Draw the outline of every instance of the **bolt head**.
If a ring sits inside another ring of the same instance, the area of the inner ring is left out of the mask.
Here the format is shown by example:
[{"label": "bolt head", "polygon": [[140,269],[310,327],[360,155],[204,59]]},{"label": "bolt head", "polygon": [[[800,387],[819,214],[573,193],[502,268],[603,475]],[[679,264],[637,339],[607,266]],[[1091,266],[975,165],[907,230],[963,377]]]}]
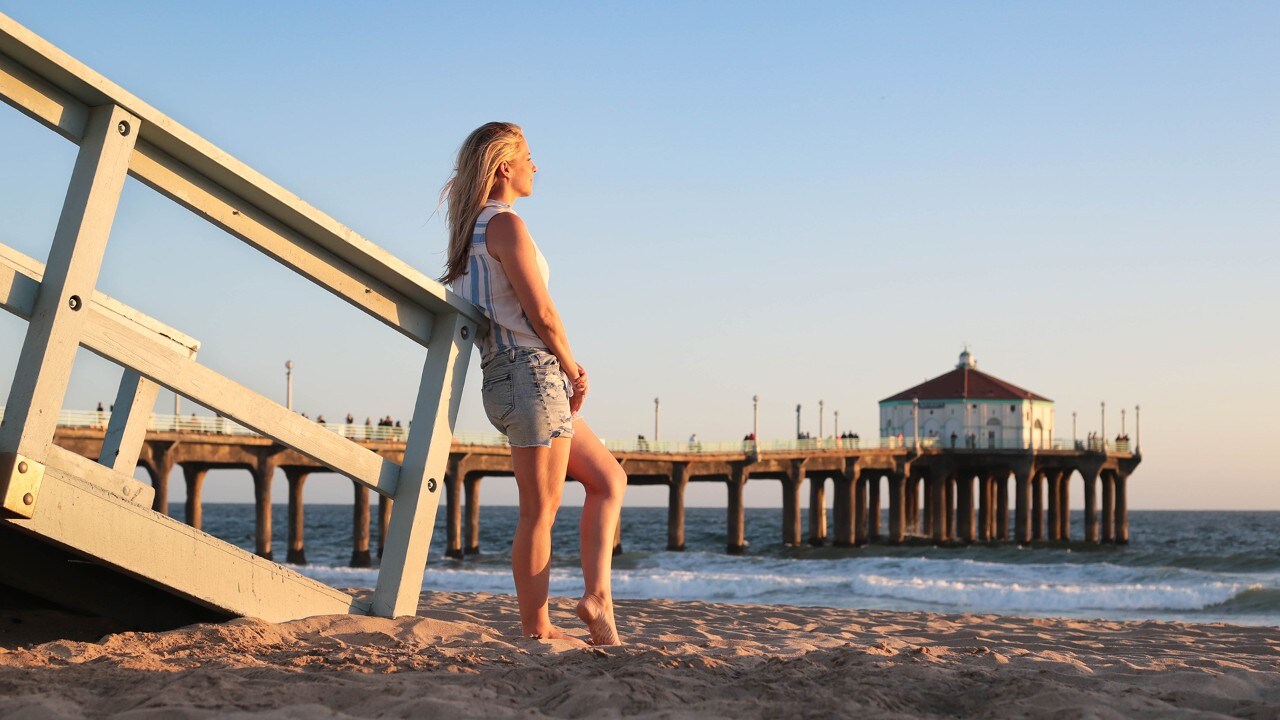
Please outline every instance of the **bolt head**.
[{"label": "bolt head", "polygon": [[470,330],[468,326],[463,326],[460,331],[461,338],[465,340],[469,338]]},{"label": "bolt head", "polygon": [[430,493],[435,493],[437,488],[437,481],[433,478],[429,478],[427,482],[427,488]]},{"label": "bolt head", "polygon": [[68,300],[68,305],[72,311],[78,311],[80,308],[82,303],[81,298],[77,295],[72,295]]},{"label": "bolt head", "polygon": [[17,469],[19,473],[26,473],[28,469],[28,465],[26,461],[22,461],[18,463]]},{"label": "bolt head", "polygon": [[26,493],[23,497],[23,501],[25,505],[32,505],[34,502],[34,496],[30,493]]},{"label": "bolt head", "polygon": [[128,136],[131,129],[129,123],[123,120],[118,123],[117,129],[120,135],[124,136]]}]

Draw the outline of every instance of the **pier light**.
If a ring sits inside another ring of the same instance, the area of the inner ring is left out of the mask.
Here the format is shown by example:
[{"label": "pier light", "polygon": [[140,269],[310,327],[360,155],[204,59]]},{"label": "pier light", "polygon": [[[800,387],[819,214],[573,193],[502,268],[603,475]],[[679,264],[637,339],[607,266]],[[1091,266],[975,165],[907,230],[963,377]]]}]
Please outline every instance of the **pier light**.
[{"label": "pier light", "polygon": [[914,447],[918,453],[920,445],[919,432],[919,401],[918,397],[912,397],[913,411],[913,435]]},{"label": "pier light", "polygon": [[293,411],[293,394],[292,371],[295,365],[292,360],[287,360],[285,364],[286,372],[286,382],[287,386],[286,395],[286,405],[288,410]]},{"label": "pier light", "polygon": [[1135,405],[1135,453],[1140,455],[1140,441],[1141,437],[1140,430],[1140,405]]},{"label": "pier light", "polygon": [[799,439],[801,432],[801,415],[802,405],[797,403],[796,408],[796,438]]},{"label": "pier light", "polygon": [[1121,415],[1121,435],[1123,436],[1126,432],[1126,409],[1122,407],[1120,411]]},{"label": "pier light", "polygon": [[659,431],[660,409],[660,400],[656,396],[654,399],[655,412],[654,417],[654,439],[655,445],[659,440]]},{"label": "pier light", "polygon": [[1077,414],[1074,410],[1072,413],[1072,431],[1073,449],[1077,442]]},{"label": "pier light", "polygon": [[1101,446],[1105,452],[1107,445],[1106,423],[1105,405],[1105,401],[1101,401]]},{"label": "pier light", "polygon": [[834,426],[833,433],[838,439],[840,435],[839,428],[839,411],[835,410],[833,412],[834,422]]},{"label": "pier light", "polygon": [[819,430],[818,437],[820,441],[824,436],[824,401],[820,399],[818,403],[819,409]]},{"label": "pier light", "polygon": [[758,414],[759,394],[753,396],[753,434],[755,447],[758,448],[759,441],[760,437],[759,432],[759,412]]}]

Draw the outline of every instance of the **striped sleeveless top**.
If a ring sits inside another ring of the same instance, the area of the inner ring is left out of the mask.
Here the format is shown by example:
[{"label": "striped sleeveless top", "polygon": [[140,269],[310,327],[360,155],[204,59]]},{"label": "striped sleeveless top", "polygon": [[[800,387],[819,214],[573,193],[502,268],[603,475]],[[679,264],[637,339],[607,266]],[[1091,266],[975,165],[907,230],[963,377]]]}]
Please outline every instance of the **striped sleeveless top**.
[{"label": "striped sleeveless top", "polygon": [[[453,290],[480,308],[491,324],[490,332],[479,341],[482,357],[487,358],[499,352],[518,347],[546,349],[545,343],[540,339],[522,308],[501,263],[488,254],[486,240],[487,225],[494,216],[506,212],[514,213],[509,204],[487,200],[475,224],[466,272],[453,281]],[[549,281],[549,268],[545,258],[535,242],[534,247],[538,269],[544,284]]]}]

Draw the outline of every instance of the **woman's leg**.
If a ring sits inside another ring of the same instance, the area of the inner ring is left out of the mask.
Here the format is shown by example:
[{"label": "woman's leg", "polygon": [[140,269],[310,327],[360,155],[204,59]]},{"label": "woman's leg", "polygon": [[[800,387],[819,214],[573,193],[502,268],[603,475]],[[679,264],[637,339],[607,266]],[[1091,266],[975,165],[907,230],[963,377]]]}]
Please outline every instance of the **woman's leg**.
[{"label": "woman's leg", "polygon": [[561,501],[570,446],[570,439],[555,438],[550,447],[511,447],[512,461],[519,492],[519,514],[512,547],[512,568],[518,600],[522,627],[524,635],[547,639],[568,637],[552,626],[548,615],[548,596],[552,526]]},{"label": "woman's leg", "polygon": [[574,421],[574,435],[568,461],[568,473],[582,484],[586,494],[580,525],[580,549],[586,593],[578,605],[578,614],[590,628],[593,644],[602,645],[619,644],[614,618],[611,588],[611,565],[614,540],[626,487],[627,477],[618,462],[584,421],[580,418]]}]

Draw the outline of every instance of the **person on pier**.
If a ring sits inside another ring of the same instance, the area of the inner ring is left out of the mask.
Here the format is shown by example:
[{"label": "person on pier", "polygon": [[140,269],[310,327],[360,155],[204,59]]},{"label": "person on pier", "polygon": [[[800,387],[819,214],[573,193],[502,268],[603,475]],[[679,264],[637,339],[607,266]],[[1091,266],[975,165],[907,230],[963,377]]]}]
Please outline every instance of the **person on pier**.
[{"label": "person on pier", "polygon": [[474,130],[460,147],[454,173],[442,195],[447,204],[449,239],[447,268],[440,280],[480,308],[491,322],[490,332],[480,339],[483,377],[482,402],[492,424],[508,438],[519,495],[519,514],[512,547],[512,566],[523,632],[531,637],[573,639],[551,624],[548,613],[551,531],[568,473],[586,489],[580,537],[585,593],[576,607],[595,645],[619,644],[611,592],[612,551],[627,479],[620,465],[578,413],[590,391],[586,372],[573,356],[562,321],[548,292],[548,263],[512,206],[517,199],[531,195],[536,167],[520,126],[494,121]]}]

